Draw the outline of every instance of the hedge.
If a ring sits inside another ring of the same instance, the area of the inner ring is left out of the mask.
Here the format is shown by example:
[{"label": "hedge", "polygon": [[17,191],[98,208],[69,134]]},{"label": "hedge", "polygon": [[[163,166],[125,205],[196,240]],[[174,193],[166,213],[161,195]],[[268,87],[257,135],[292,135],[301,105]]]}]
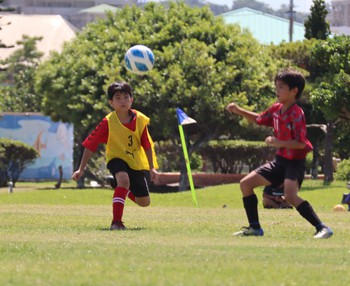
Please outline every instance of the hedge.
[{"label": "hedge", "polygon": [[274,158],[276,152],[276,148],[270,147],[263,142],[235,140],[212,140],[205,146],[201,148],[200,153],[204,159],[210,162],[215,173],[231,173],[240,174],[243,172],[249,172],[253,170],[268,161]]},{"label": "hedge", "polygon": [[7,186],[8,182],[12,181],[14,186],[18,179],[24,168],[33,163],[35,159],[39,156],[38,152],[32,147],[22,142],[15,140],[1,138],[0,141],[0,187],[4,187]]}]

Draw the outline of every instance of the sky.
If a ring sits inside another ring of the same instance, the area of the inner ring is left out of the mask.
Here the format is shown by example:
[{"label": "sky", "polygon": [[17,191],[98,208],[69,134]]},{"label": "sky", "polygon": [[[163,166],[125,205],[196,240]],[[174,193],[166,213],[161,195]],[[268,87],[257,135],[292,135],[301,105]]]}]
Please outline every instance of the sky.
[{"label": "sky", "polygon": [[[295,11],[307,13],[310,12],[310,9],[312,5],[313,0],[293,0],[294,8]],[[256,1],[265,3],[275,10],[278,10],[281,6],[283,4],[289,6],[290,2],[290,0],[258,0]],[[227,5],[230,9],[232,6],[232,2],[233,4],[234,0],[207,0],[205,1],[221,5]],[[326,2],[327,4],[331,1],[327,0]]]}]

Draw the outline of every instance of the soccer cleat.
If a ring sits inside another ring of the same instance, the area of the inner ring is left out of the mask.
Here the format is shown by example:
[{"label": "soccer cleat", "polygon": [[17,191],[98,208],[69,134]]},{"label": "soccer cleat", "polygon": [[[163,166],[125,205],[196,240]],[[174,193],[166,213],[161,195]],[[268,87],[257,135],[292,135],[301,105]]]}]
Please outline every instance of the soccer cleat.
[{"label": "soccer cleat", "polygon": [[344,193],[343,196],[341,203],[344,204],[349,204],[350,202],[350,193]]},{"label": "soccer cleat", "polygon": [[239,231],[232,234],[235,236],[263,236],[264,234],[263,228],[255,229],[251,227],[241,227],[243,228]]},{"label": "soccer cleat", "polygon": [[314,238],[319,239],[324,239],[329,238],[333,235],[333,231],[328,227],[323,227],[323,228],[315,233]]},{"label": "soccer cleat", "polygon": [[110,225],[110,229],[111,231],[116,230],[126,230],[126,228],[122,221],[118,221],[116,222],[112,222],[111,227]]}]

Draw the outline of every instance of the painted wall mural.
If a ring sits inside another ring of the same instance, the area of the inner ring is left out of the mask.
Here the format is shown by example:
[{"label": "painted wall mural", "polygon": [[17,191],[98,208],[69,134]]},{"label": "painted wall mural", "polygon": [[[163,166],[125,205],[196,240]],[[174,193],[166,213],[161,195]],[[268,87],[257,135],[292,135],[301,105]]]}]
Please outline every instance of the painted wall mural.
[{"label": "painted wall mural", "polygon": [[60,168],[63,173],[63,179],[70,179],[73,167],[73,125],[65,123],[51,121],[50,117],[42,115],[38,113],[2,113],[0,120],[0,137],[17,140],[25,143],[33,147],[39,152],[40,156],[36,159],[35,163],[27,167],[20,176],[20,180],[39,180],[56,179],[60,177]]}]

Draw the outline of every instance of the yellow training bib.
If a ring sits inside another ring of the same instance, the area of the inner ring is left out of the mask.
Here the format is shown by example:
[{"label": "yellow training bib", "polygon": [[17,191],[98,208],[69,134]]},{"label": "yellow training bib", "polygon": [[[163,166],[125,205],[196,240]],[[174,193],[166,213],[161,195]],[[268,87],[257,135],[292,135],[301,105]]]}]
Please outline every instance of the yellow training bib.
[{"label": "yellow training bib", "polygon": [[[141,136],[144,129],[148,124],[150,120],[149,118],[140,112],[136,111],[136,129],[133,131],[123,125],[120,121],[116,113],[117,112],[112,112],[106,116],[109,132],[106,148],[106,158],[107,164],[112,159],[119,158],[125,161],[129,166],[131,168],[135,170],[149,170],[149,165],[146,154],[141,144]],[[149,135],[149,139],[152,147],[153,155],[153,163],[155,168],[158,168],[156,157],[153,148],[153,141]]]}]

